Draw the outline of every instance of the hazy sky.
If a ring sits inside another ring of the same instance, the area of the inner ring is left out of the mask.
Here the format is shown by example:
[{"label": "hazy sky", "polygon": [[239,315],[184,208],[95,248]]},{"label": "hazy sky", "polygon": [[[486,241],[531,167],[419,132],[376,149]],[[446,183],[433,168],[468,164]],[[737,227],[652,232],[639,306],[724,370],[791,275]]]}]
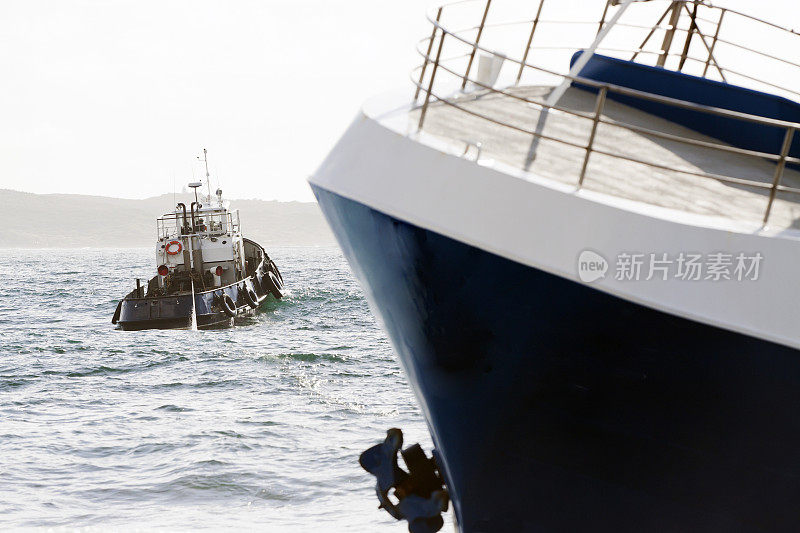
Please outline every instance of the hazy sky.
[{"label": "hazy sky", "polygon": [[424,16],[428,0],[219,0],[52,0],[1,0],[0,5],[0,70],[3,79],[0,107],[0,187],[36,192],[70,192],[128,197],[144,197],[172,191],[174,177],[179,189],[200,169],[191,163],[203,147],[208,147],[212,170],[218,172],[227,196],[284,200],[313,198],[305,181],[347,126],[366,97],[399,86],[413,90],[406,76],[415,63],[414,43],[429,31]]},{"label": "hazy sky", "polygon": [[[201,170],[192,162],[203,147],[208,148],[212,168],[229,197],[312,200],[306,180],[348,125],[367,96],[400,87],[413,91],[407,75],[416,62],[415,42],[430,31],[424,15],[430,0],[1,0],[0,5],[0,70],[3,79],[0,107],[0,187],[36,192],[69,192],[139,198],[173,191],[173,179],[179,189]],[[758,14],[788,25],[797,23],[796,0],[767,0],[758,3]],[[747,10],[750,0],[731,0],[718,3]],[[594,9],[602,1],[584,0]]]}]

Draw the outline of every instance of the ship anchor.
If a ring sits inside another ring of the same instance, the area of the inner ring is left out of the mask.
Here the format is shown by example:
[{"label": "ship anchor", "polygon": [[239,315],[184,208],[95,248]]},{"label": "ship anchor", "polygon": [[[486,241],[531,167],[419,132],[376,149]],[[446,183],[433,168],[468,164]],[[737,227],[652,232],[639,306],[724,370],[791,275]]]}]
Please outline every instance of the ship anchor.
[{"label": "ship anchor", "polygon": [[[441,514],[448,509],[449,497],[435,459],[435,450],[433,458],[428,458],[418,443],[402,450],[403,436],[401,429],[393,428],[388,430],[385,441],[368,449],[361,454],[359,462],[362,467],[377,478],[376,493],[380,502],[379,508],[383,508],[393,517],[398,520],[408,520],[409,533],[434,533],[440,530],[444,524]],[[399,467],[397,455],[399,450],[407,467],[408,472]],[[393,488],[397,504],[389,496],[389,492]]]}]

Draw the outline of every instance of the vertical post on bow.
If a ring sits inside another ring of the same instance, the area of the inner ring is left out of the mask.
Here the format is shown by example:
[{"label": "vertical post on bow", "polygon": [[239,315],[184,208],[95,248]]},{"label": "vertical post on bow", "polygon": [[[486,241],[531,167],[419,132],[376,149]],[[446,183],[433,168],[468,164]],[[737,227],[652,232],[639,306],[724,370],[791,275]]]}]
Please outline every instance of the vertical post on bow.
[{"label": "vertical post on bow", "polygon": [[535,33],[538,26],[542,10],[544,4],[544,0],[540,0],[539,6],[535,17],[532,24],[532,28],[528,39],[526,48],[522,59],[520,65],[515,84],[519,84],[525,68],[527,60]]},{"label": "vertical post on bow", "polygon": [[435,60],[424,103],[422,108],[418,125],[418,130],[422,129],[431,97],[433,87],[440,61],[444,42],[447,34],[445,30],[442,28],[441,36]]},{"label": "vertical post on bow", "polygon": [[462,83],[462,91],[466,86],[473,63],[475,55],[477,51],[477,46],[479,45],[488,15],[492,0],[487,0],[484,12],[473,47],[468,63]]},{"label": "vertical post on bow", "polygon": [[772,209],[779,185],[783,175],[787,159],[791,146],[795,130],[795,127],[789,127],[785,133],[783,144],[778,162],[776,168],[765,215],[763,221],[763,225],[766,226]]},{"label": "vertical post on bow", "polygon": [[440,23],[443,7],[439,7],[437,13],[436,22],[433,26],[433,30],[429,41],[427,50],[414,97],[415,103],[418,98],[422,88],[427,67],[430,61],[430,57],[434,43],[436,39],[438,28],[437,24]]},{"label": "vertical post on bow", "polygon": [[604,86],[599,90],[595,106],[592,129],[586,149],[586,153],[584,158],[578,184],[578,188],[582,187],[584,181],[596,134],[602,115],[607,97],[608,87]]}]

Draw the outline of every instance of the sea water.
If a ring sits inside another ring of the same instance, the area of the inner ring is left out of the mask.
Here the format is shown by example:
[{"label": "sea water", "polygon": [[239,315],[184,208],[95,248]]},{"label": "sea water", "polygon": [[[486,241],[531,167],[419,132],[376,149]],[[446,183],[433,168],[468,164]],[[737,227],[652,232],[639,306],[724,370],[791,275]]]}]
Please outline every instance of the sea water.
[{"label": "sea water", "polygon": [[31,527],[110,529],[256,529],[266,531],[406,531],[377,506],[373,478],[358,466],[358,453],[383,439],[387,428],[402,427],[408,443],[420,441],[428,452],[431,446],[425,423],[385,335],[370,314],[366,300],[337,248],[270,248],[268,252],[281,269],[289,292],[281,302],[270,301],[262,313],[230,329],[206,331],[181,330],[124,332],[110,324],[118,299],[133,289],[136,277],[146,279],[155,274],[152,249],[0,250],[0,473],[0,529]]}]

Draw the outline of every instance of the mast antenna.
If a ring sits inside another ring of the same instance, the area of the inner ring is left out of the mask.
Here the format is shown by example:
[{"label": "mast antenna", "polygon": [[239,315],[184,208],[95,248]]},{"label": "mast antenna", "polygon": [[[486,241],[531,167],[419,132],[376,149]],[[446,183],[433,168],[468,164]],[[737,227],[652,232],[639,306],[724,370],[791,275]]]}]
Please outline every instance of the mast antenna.
[{"label": "mast antenna", "polygon": [[[207,149],[203,148],[203,157],[202,161],[204,162],[205,166],[205,172],[207,188],[208,193],[207,200],[210,204],[211,199],[210,176],[208,168],[207,153]],[[200,158],[198,155],[197,159],[200,160]]]}]

